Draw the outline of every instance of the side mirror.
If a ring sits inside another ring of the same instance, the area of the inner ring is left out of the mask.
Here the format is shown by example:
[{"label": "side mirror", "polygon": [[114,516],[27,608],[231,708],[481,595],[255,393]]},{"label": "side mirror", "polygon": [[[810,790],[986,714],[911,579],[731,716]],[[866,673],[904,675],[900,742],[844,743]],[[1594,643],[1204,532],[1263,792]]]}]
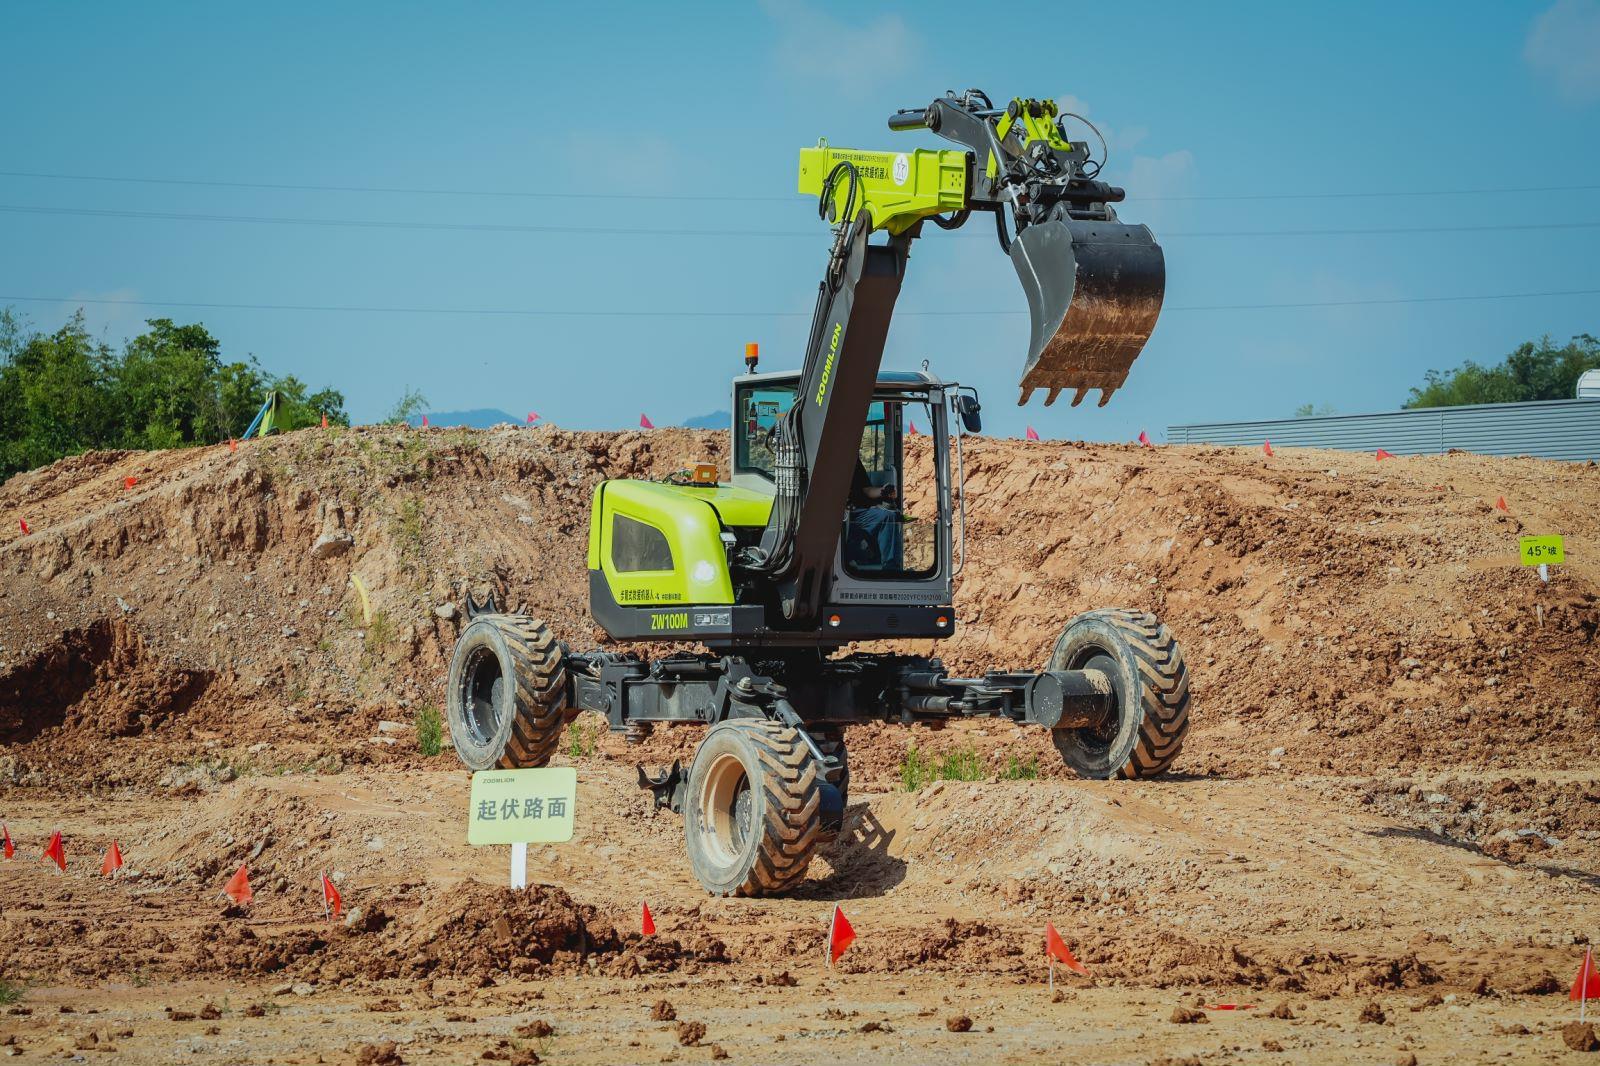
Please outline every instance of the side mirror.
[{"label": "side mirror", "polygon": [[965,429],[969,433],[980,433],[982,429],[981,416],[981,405],[975,396],[964,394],[957,394],[954,398],[954,405]]}]

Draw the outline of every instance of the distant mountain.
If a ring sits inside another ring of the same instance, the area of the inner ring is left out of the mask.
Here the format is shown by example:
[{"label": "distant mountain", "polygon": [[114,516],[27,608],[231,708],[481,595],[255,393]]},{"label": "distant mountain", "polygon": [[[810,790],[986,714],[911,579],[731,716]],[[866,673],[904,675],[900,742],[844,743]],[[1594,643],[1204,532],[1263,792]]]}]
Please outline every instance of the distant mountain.
[{"label": "distant mountain", "polygon": [[731,423],[731,412],[724,410],[720,410],[685,420],[681,425],[685,428],[708,429],[726,429]]},{"label": "distant mountain", "polygon": [[[487,428],[500,423],[523,424],[525,420],[499,409],[475,409],[466,411],[444,412],[428,412],[427,416],[430,426],[443,427],[463,426],[473,428]],[[413,416],[409,421],[410,426],[421,426],[421,416]]]}]

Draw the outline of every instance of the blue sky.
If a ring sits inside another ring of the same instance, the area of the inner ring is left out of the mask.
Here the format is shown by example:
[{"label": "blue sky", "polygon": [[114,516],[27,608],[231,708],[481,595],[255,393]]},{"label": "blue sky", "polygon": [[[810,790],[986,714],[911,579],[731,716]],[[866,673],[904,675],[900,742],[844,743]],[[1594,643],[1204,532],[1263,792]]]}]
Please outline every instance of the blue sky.
[{"label": "blue sky", "polygon": [[[797,150],[820,137],[857,148],[943,146],[932,134],[890,133],[884,117],[954,88],[1073,99],[1111,138],[1110,179],[1129,188],[1123,219],[1150,223],[1168,254],[1167,311],[1126,386],[1104,410],[1013,406],[1028,332],[1024,301],[1011,268],[984,227],[918,241],[899,308],[1013,313],[896,319],[886,360],[979,386],[990,432],[1119,440],[1184,421],[1285,416],[1305,401],[1351,413],[1396,407],[1427,368],[1497,359],[1525,338],[1600,331],[1600,296],[1231,311],[1191,308],[1600,289],[1599,228],[1480,230],[1474,228],[1600,221],[1600,190],[1437,196],[1441,190],[1600,185],[1600,3],[1151,4],[1016,5],[769,3],[732,5],[538,4],[11,5],[4,14],[0,96],[8,102],[0,171],[217,182],[549,193],[550,197],[322,191],[0,176],[0,300],[52,329],[82,300],[147,301],[149,306],[85,303],[92,329],[117,342],[157,315],[206,323],[230,354],[344,390],[356,420],[379,418],[409,384],[442,410],[495,406],[581,428],[633,425],[643,410],[661,425],[723,407],[746,340],[761,341],[765,368],[796,365],[828,240],[810,202],[792,194]],[[63,213],[92,211],[384,223],[784,232],[799,236],[662,235],[316,225]],[[180,303],[595,312],[581,316],[188,308]],[[1463,226],[1459,232],[1325,236],[1216,236],[1244,231]],[[1357,198],[1211,199],[1343,192],[1431,193]],[[723,317],[618,316],[621,311],[716,312]],[[642,200],[644,193],[713,199]]]}]

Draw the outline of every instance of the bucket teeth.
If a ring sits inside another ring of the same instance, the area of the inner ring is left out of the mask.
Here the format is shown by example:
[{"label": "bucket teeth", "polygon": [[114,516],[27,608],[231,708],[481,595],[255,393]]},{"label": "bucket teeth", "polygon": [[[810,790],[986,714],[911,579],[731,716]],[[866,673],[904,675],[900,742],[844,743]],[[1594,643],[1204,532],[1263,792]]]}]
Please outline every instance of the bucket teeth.
[{"label": "bucket teeth", "polygon": [[1090,388],[1101,390],[1100,407],[1124,382],[1133,362],[1148,340],[1159,317],[1165,282],[1164,256],[1147,227],[1098,222],[1052,221],[1029,226],[1012,243],[1011,257],[1028,300],[1031,322],[1030,350],[1021,381],[1023,405],[1037,388],[1047,389],[1047,407],[1063,389],[1074,389],[1073,407],[1079,404]]}]

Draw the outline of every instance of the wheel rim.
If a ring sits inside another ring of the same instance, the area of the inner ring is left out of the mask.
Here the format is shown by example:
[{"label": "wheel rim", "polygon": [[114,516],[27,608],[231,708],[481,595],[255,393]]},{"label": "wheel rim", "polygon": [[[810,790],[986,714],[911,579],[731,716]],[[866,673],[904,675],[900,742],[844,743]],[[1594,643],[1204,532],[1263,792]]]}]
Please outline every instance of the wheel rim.
[{"label": "wheel rim", "polygon": [[491,744],[498,732],[503,682],[503,677],[498,656],[489,648],[478,648],[472,652],[463,673],[462,690],[464,717],[475,741],[481,745]]},{"label": "wheel rim", "polygon": [[1080,670],[1089,669],[1099,670],[1109,678],[1113,689],[1113,712],[1100,727],[1085,727],[1073,731],[1086,751],[1097,757],[1104,757],[1120,734],[1122,724],[1124,699],[1121,664],[1107,650],[1095,645],[1087,645],[1078,651],[1067,668]]},{"label": "wheel rim", "polygon": [[742,763],[735,755],[725,753],[716,757],[707,771],[700,802],[699,822],[705,833],[705,849],[719,866],[734,866],[739,860],[749,835],[753,804],[749,778]]}]

